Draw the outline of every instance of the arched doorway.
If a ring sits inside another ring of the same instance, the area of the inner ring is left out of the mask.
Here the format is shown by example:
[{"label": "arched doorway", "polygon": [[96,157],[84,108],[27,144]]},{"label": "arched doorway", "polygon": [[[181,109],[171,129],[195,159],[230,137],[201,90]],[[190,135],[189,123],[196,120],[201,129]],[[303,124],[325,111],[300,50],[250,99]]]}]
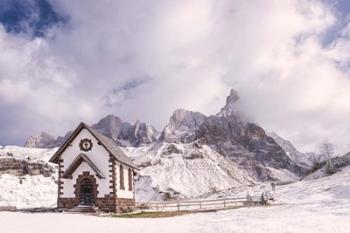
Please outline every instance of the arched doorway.
[{"label": "arched doorway", "polygon": [[80,186],[80,205],[84,205],[91,206],[93,205],[95,201],[94,198],[94,185],[93,180],[92,180],[88,178],[85,178],[81,181]]}]

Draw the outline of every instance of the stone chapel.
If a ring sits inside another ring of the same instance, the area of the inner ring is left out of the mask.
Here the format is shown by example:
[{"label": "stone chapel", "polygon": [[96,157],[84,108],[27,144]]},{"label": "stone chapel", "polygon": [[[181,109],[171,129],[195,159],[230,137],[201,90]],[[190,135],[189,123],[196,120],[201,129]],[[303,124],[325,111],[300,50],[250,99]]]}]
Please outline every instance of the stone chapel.
[{"label": "stone chapel", "polygon": [[98,132],[86,124],[82,122],[65,142],[57,151],[49,161],[59,165],[58,184],[58,209],[69,209],[76,208],[81,209],[92,208],[107,212],[122,212],[131,210],[135,208],[134,177],[138,169],[115,143],[114,141]]}]

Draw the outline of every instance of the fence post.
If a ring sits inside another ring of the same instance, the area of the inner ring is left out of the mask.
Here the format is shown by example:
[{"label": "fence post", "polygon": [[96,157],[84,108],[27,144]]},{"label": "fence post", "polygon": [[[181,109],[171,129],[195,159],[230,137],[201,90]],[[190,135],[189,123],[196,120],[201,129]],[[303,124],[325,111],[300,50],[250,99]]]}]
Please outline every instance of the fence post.
[{"label": "fence post", "polygon": [[159,204],[157,202],[156,206],[157,212],[159,209]]},{"label": "fence post", "polygon": [[180,211],[180,204],[181,203],[177,202],[177,210]]},{"label": "fence post", "polygon": [[202,202],[200,200],[199,204],[201,210],[202,208]]},{"label": "fence post", "polygon": [[226,200],[224,200],[224,210],[226,207]]}]

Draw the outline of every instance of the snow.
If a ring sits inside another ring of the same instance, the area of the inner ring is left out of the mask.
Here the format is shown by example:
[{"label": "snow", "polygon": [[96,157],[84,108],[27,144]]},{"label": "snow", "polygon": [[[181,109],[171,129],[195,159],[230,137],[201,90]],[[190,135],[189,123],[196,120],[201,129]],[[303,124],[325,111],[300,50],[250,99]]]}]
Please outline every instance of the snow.
[{"label": "snow", "polygon": [[[57,200],[57,184],[54,182],[57,181],[57,174],[50,177],[45,177],[42,175],[37,175],[33,176],[27,175],[19,177],[14,175],[0,173],[0,206],[15,206],[19,208],[46,207],[55,207]],[[20,160],[28,160],[28,156],[31,162],[47,163],[49,159],[58,148],[50,149],[44,149],[28,148],[16,146],[6,146],[1,148],[0,149],[0,158],[14,158]],[[50,164],[53,166],[56,168],[54,164]]]},{"label": "snow", "polygon": [[53,154],[59,148],[45,149],[33,148],[29,148],[17,146],[3,146],[5,147],[0,147],[0,159],[3,158],[13,157],[13,158],[21,160],[26,160],[29,156],[31,161],[39,161],[48,162],[51,157]]},{"label": "snow", "polygon": [[[163,192],[170,192],[180,193],[182,197],[195,197],[214,190],[221,190],[230,188],[235,186],[251,184],[255,183],[253,179],[243,170],[236,164],[222,156],[208,146],[204,145],[199,148],[192,143],[185,144],[163,143],[157,143],[159,144],[140,147],[137,148],[133,147],[124,148],[125,152],[133,159],[136,164],[144,166],[140,171],[141,176],[148,176],[152,178],[151,186]],[[169,147],[176,148],[177,152],[167,153]]]},{"label": "snow", "polygon": [[[229,232],[242,233],[259,232],[282,233],[327,233],[331,232],[344,233],[349,232],[350,224],[350,165],[334,175],[317,179],[305,180],[285,185],[277,185],[274,196],[277,201],[271,206],[265,207],[252,207],[208,213],[199,213],[175,217],[156,219],[126,219],[94,216],[79,214],[44,213],[32,214],[16,212],[0,212],[1,233],[26,233],[49,232],[54,233],[63,232],[102,232],[106,233],[113,232],[162,232],[173,233],[184,232],[205,233],[213,232],[224,233]],[[18,177],[3,174],[0,179],[1,184],[0,197],[6,196],[11,202],[13,197],[32,193],[40,196],[30,195],[30,202],[35,202],[35,198],[44,197],[48,199],[38,201],[37,205],[49,206],[55,199],[54,194],[57,190],[57,186],[53,185],[52,177],[45,178],[38,176],[26,177],[21,186],[18,181]],[[242,185],[224,190],[207,196],[204,198],[212,198],[239,197],[244,196],[249,192],[255,195],[272,188],[269,183],[250,186]],[[13,191],[13,196],[4,193],[4,188]],[[143,184],[149,184],[149,178],[144,178]],[[2,199],[1,205],[6,202]],[[25,204],[21,198],[21,202]]]},{"label": "snow", "polygon": [[2,174],[0,177],[0,182],[1,186],[0,193],[0,206],[15,206],[18,208],[46,207],[55,207],[57,202],[57,185],[55,182],[55,177],[45,177],[41,175],[33,176],[27,175],[21,177],[22,181],[22,185],[20,182],[20,177],[7,174]]},{"label": "snow", "polygon": [[0,213],[1,233],[26,233],[49,232],[53,233],[70,232],[83,232],[87,233],[100,232],[108,233],[117,232],[126,232],[151,233],[155,232],[180,233],[210,233],[214,232],[223,233],[229,232],[240,233],[301,233],[327,233],[331,232],[344,233],[349,232],[350,222],[350,207],[349,202],[345,205],[336,204],[332,205],[315,204],[301,205],[281,205],[269,207],[252,207],[233,210],[220,211],[215,213],[200,213],[168,218],[156,219],[126,219],[89,216],[85,215],[48,213],[49,214],[5,213],[7,212]]}]

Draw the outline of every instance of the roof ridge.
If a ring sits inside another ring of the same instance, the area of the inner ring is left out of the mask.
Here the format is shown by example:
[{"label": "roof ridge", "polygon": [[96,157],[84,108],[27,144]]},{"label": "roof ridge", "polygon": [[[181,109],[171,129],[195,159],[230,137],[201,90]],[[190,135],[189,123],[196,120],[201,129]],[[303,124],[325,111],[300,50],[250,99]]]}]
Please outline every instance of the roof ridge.
[{"label": "roof ridge", "polygon": [[104,135],[95,129],[94,129],[82,121],[78,126],[64,143],[56,152],[50,160],[50,162],[52,162],[57,163],[58,161],[59,155],[63,153],[65,149],[74,138],[80,133],[82,129],[86,129],[95,137],[97,141],[102,144],[107,151],[118,161],[136,169],[138,169],[137,167],[132,161],[117,145],[114,140]]},{"label": "roof ridge", "polygon": [[87,163],[95,172],[97,176],[101,179],[105,179],[106,177],[87,155],[83,153],[79,153],[79,154],[73,161],[67,169],[63,175],[63,178],[68,178],[72,176],[72,174],[79,166],[83,161]]}]

